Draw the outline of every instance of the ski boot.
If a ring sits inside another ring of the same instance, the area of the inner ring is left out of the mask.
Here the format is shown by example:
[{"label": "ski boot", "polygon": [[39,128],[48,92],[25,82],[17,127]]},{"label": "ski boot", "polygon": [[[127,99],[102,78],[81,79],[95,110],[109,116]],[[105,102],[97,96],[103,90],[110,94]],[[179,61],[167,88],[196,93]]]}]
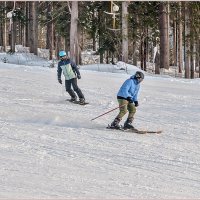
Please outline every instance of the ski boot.
[{"label": "ski boot", "polygon": [[125,130],[130,129],[135,129],[133,125],[132,126],[132,121],[134,120],[131,119],[127,119],[124,124],[124,128]]},{"label": "ski boot", "polygon": [[80,98],[79,100],[79,104],[83,105],[84,103],[85,105],[85,99],[84,98]]},{"label": "ski boot", "polygon": [[121,125],[120,127],[119,123],[121,120],[117,118],[115,118],[115,120],[111,123],[110,128],[113,129],[121,129]]},{"label": "ski boot", "polygon": [[72,102],[76,102],[77,101],[77,97],[73,97],[68,101]]}]

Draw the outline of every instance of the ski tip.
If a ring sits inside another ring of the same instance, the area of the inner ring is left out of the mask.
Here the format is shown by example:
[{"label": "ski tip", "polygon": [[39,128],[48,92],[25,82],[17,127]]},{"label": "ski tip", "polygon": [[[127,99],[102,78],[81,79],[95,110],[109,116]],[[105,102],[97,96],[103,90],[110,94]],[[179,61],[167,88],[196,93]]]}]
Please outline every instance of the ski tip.
[{"label": "ski tip", "polygon": [[162,130],[158,130],[160,131],[157,131],[157,135],[158,134],[162,133]]},{"label": "ski tip", "polygon": [[161,134],[162,132],[162,130],[158,130],[160,131],[149,131],[146,133],[148,133]]}]

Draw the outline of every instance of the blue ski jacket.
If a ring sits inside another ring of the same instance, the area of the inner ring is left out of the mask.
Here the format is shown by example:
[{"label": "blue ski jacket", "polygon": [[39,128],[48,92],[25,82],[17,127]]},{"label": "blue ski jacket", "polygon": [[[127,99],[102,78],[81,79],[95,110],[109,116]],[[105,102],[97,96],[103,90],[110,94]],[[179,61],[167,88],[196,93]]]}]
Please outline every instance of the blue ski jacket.
[{"label": "blue ski jacket", "polygon": [[127,97],[131,97],[132,101],[138,101],[137,98],[140,87],[140,83],[136,80],[138,79],[134,79],[134,75],[132,76],[124,82],[119,90],[118,95],[117,93],[117,97],[125,99],[127,99]]},{"label": "blue ski jacket", "polygon": [[79,70],[77,66],[74,62],[69,59],[61,61],[60,60],[58,64],[57,73],[58,79],[62,79],[61,78],[62,71],[64,75],[66,80],[68,80],[78,77],[76,76],[80,76],[80,74]]}]

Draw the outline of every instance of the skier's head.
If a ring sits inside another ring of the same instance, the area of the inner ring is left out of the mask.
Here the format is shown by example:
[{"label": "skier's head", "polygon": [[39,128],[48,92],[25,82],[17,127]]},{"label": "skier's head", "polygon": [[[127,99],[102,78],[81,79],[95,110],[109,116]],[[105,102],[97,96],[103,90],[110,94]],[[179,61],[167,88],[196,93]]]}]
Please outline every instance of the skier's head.
[{"label": "skier's head", "polygon": [[144,75],[141,71],[137,71],[134,76],[134,80],[135,78],[139,83],[143,81],[144,77]]},{"label": "skier's head", "polygon": [[61,60],[66,59],[67,58],[67,54],[66,51],[63,50],[59,52],[59,56]]}]

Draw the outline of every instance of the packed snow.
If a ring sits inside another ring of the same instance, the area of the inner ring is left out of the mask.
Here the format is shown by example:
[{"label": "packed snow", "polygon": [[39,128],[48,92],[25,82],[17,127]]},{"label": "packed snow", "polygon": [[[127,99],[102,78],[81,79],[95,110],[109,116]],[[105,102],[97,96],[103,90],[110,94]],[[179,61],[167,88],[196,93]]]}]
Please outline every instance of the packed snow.
[{"label": "packed snow", "polygon": [[139,68],[124,64],[124,69],[116,65],[97,65],[79,66],[82,77],[78,82],[89,104],[84,106],[76,105],[66,101],[70,96],[65,92],[64,85],[58,84],[56,68],[44,67],[43,61],[38,59],[38,65],[0,62],[0,192],[0,198],[13,198],[20,199],[31,198],[62,199],[67,198],[86,199],[151,199],[194,199],[200,198],[200,137],[199,133],[200,121],[200,79],[191,80],[177,79],[167,76],[157,76],[146,74],[141,86],[139,97],[139,104],[134,122],[135,127],[144,130],[163,130],[162,134],[138,134],[106,129],[107,124],[111,123],[119,111],[117,109],[95,120],[90,120],[118,106],[116,95],[121,84]]}]

